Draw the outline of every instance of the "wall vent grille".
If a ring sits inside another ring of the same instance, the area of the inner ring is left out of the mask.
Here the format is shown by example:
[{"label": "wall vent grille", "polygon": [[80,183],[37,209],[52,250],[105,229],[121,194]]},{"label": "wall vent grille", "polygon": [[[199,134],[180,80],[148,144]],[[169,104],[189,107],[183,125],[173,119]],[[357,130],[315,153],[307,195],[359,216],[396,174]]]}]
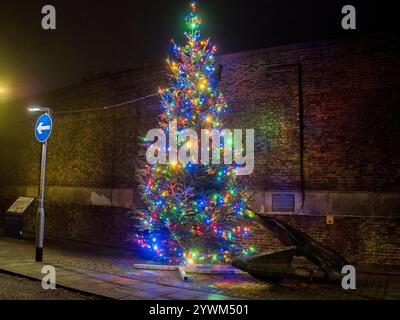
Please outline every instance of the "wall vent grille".
[{"label": "wall vent grille", "polygon": [[281,212],[294,212],[295,210],[295,195],[293,194],[289,194],[285,193],[285,194],[280,193],[278,194],[273,194],[272,197],[272,211]]}]

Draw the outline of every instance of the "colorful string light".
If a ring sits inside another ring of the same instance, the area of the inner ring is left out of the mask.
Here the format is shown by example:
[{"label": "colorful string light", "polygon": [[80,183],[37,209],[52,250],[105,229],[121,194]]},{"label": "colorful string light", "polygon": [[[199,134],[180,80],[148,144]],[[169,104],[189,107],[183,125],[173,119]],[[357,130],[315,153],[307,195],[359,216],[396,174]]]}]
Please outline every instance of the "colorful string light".
[{"label": "colorful string light", "polygon": [[[246,185],[235,173],[236,165],[199,165],[190,163],[186,165],[175,162],[168,165],[154,165],[146,164],[142,176],[142,197],[148,206],[147,210],[142,210],[140,231],[136,239],[137,244],[157,259],[166,263],[195,264],[216,264],[230,261],[235,256],[247,256],[255,253],[254,247],[243,247],[240,243],[242,239],[250,234],[252,223],[252,213],[247,209],[249,205],[249,196]],[[197,16],[197,2],[191,3],[191,11],[185,19],[187,27],[185,34],[186,44],[182,47],[171,41],[172,56],[166,60],[170,71],[170,87],[160,89],[161,105],[160,125],[167,134],[170,121],[177,121],[178,129],[192,128],[198,131],[202,129],[222,129],[222,117],[227,111],[227,104],[223,95],[218,88],[219,76],[216,72],[215,60],[216,48],[209,39],[201,39],[200,32],[201,19]],[[148,147],[150,142],[144,141],[144,145]]]}]

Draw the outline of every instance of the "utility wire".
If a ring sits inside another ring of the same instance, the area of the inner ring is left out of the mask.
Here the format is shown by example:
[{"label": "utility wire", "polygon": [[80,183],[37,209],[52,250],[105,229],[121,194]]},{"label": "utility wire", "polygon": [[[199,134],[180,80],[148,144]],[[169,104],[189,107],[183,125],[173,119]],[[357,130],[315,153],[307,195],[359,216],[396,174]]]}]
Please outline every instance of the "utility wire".
[{"label": "utility wire", "polygon": [[150,95],[139,98],[121,103],[113,105],[101,107],[99,107],[87,109],[71,110],[67,111],[68,110],[62,111],[54,111],[51,113],[56,114],[66,114],[79,113],[86,112],[99,111],[106,110],[123,106],[133,103],[141,101],[155,96],[159,95],[159,93],[155,93]]}]

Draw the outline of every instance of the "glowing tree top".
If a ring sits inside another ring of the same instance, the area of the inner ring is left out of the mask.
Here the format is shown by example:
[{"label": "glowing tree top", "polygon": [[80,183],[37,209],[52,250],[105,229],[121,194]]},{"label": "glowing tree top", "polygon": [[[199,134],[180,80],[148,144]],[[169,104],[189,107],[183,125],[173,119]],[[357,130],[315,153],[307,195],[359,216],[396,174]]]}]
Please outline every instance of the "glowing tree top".
[{"label": "glowing tree top", "polygon": [[[141,210],[141,218],[140,231],[137,238],[137,244],[155,257],[167,263],[212,264],[231,261],[232,257],[249,255],[256,250],[251,247],[245,247],[240,244],[250,231],[252,213],[248,210],[249,198],[246,184],[235,174],[237,166],[230,164],[200,164],[194,161],[187,164],[172,162],[168,164],[144,164],[144,168],[139,176],[143,199],[147,206],[147,210]],[[166,60],[170,70],[169,88],[160,89],[162,112],[160,116],[160,126],[167,135],[170,131],[170,122],[176,122],[178,132],[188,127],[195,130],[208,129],[221,130],[223,125],[221,117],[228,109],[223,95],[217,87],[221,78],[222,67],[216,67],[215,55],[216,48],[209,39],[205,40],[200,37],[201,20],[197,15],[196,1],[191,6],[191,11],[185,19],[187,24],[186,43],[183,47],[178,45],[172,40],[171,44],[173,56]],[[232,142],[224,140],[219,149]],[[179,141],[178,147],[185,145],[188,141]],[[152,143],[145,140],[144,144],[147,148]]]},{"label": "glowing tree top", "polygon": [[201,20],[196,13],[196,1],[191,4],[192,10],[185,19],[188,30],[185,34],[187,41],[184,47],[179,46],[171,39],[174,58],[166,59],[171,72],[171,82],[173,85],[169,88],[161,91],[163,101],[162,102],[164,115],[160,118],[164,127],[172,120],[177,120],[179,126],[191,127],[195,128],[202,127],[221,128],[220,116],[226,111],[227,106],[223,96],[217,89],[221,70],[216,70],[215,66],[215,59],[216,47],[211,43],[210,39],[205,40],[201,40],[200,31]]}]

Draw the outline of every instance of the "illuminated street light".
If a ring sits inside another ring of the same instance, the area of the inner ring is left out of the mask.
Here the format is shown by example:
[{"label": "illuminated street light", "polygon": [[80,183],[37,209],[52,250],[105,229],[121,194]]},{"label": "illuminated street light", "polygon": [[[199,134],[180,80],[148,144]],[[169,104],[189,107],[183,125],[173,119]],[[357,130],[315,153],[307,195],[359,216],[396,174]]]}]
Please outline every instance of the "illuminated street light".
[{"label": "illuminated street light", "polygon": [[32,107],[28,107],[28,111],[33,112],[44,112],[51,113],[51,108],[39,106],[36,106]]}]

